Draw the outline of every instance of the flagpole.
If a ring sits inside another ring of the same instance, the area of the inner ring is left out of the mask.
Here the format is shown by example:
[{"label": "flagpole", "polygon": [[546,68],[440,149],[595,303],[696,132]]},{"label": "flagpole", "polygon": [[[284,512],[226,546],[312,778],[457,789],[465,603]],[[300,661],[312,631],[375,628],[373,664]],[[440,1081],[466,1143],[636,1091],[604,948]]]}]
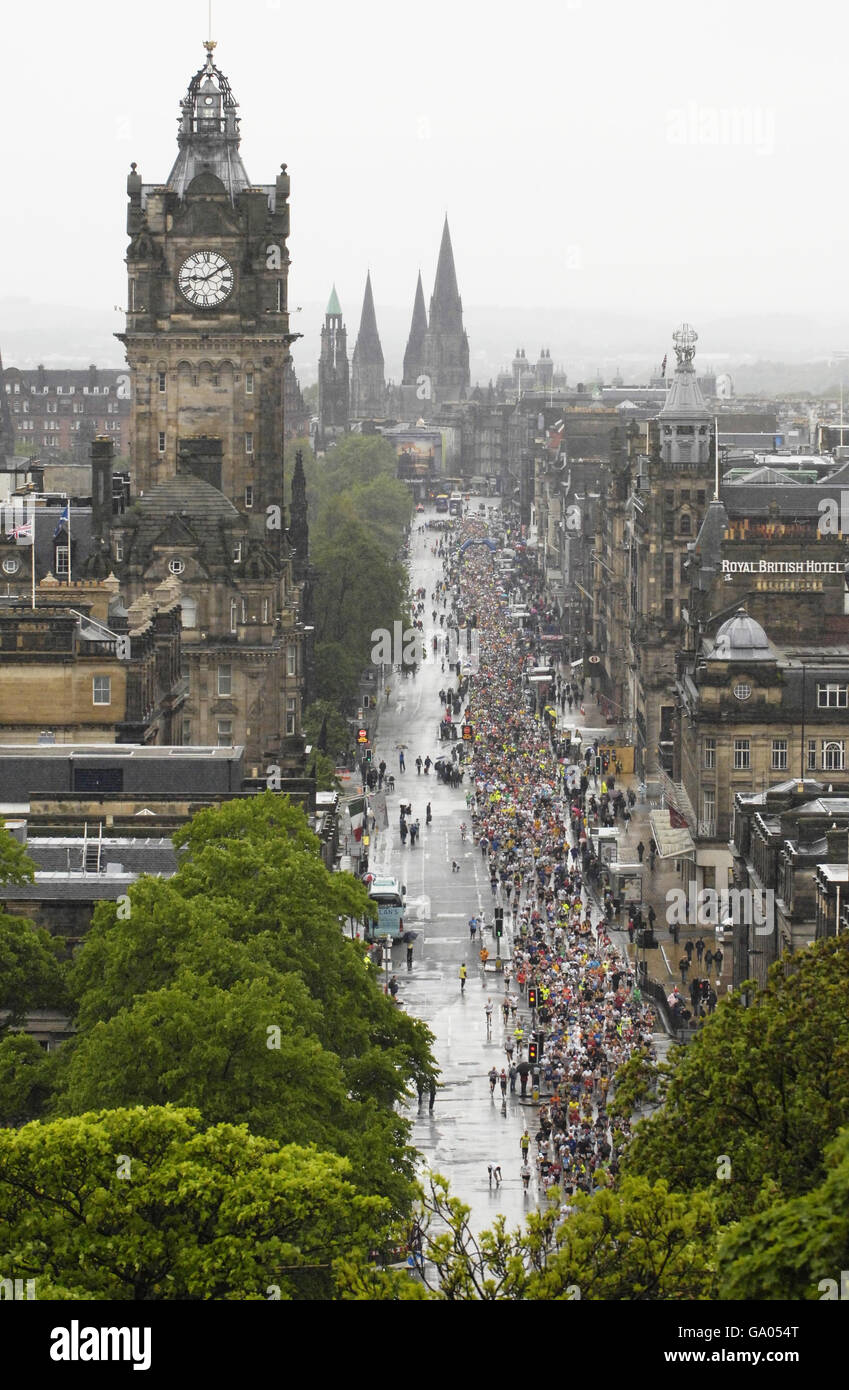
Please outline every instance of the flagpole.
[{"label": "flagpole", "polygon": [[66,495],[68,516],[67,521],[68,551],[68,584],[71,585],[72,581],[72,551],[71,528],[71,499],[69,494]]},{"label": "flagpole", "polygon": [[715,416],[715,498],[719,501],[720,475],[719,442],[718,417]]},{"label": "flagpole", "polygon": [[36,509],[33,507],[32,522],[31,555],[31,606],[34,611],[36,607],[36,579],[35,556],[35,531],[36,525],[35,521]]}]

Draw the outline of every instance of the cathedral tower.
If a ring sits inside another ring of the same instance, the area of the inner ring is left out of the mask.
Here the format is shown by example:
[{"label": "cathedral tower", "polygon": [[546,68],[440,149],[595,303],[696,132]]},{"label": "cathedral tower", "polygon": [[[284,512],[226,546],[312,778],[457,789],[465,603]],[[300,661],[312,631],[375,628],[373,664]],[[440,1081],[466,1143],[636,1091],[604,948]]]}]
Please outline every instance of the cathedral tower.
[{"label": "cathedral tower", "polygon": [[368,273],[366,283],[360,325],[352,360],[351,395],[351,413],[354,418],[382,418],[385,413],[385,392],[384,359],[377,327],[370,273]]},{"label": "cathedral tower", "polygon": [[447,401],[459,401],[465,399],[470,380],[468,337],[463,327],[462,304],[459,292],[447,216],[444,225],[433,294],[431,298],[429,323],[425,346],[425,369],[431,380],[433,404],[437,406]]}]

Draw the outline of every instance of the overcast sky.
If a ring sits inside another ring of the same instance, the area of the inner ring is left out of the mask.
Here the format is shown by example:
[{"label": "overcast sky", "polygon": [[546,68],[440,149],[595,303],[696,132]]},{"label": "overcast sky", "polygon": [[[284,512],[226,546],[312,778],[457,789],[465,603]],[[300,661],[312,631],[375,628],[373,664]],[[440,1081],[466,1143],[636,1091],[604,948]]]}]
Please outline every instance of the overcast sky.
[{"label": "overcast sky", "polygon": [[[500,0],[319,0],[214,0],[215,61],[227,75],[240,106],[243,159],[254,182],[272,182],[281,161],[287,161],[292,181],[290,304],[324,302],[336,281],[353,341],[367,266],[371,268],[377,305],[410,309],[419,266],[430,296],[443,215],[449,214],[460,286],[474,347],[474,306],[539,306],[680,320],[767,313],[842,314],[846,290],[846,13],[831,0],[715,0],[702,5],[664,0],[540,0],[525,6]],[[147,0],[141,7],[91,0],[15,5],[5,2],[2,24],[5,113],[0,296],[105,309],[125,304],[125,174],[134,159],[146,183],[165,180],[175,156],[178,104],[203,56],[207,0]]]}]

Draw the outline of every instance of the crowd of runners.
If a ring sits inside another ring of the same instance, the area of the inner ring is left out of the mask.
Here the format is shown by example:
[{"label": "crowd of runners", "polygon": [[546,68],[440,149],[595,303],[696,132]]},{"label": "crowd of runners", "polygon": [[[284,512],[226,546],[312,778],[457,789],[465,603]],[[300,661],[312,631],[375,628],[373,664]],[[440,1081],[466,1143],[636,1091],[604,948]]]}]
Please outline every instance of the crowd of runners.
[{"label": "crowd of runners", "polygon": [[[611,941],[603,912],[587,890],[594,859],[589,831],[593,814],[586,766],[562,759],[553,720],[545,707],[581,699],[580,689],[559,673],[541,698],[525,677],[547,661],[537,634],[524,632],[508,618],[508,596],[488,549],[474,545],[458,556],[460,543],[486,535],[484,522],[469,517],[443,552],[443,578],[432,597],[447,613],[446,626],[478,614],[479,669],[463,691],[464,718],[474,729],[466,802],[472,839],[489,872],[493,922],[471,919],[470,936],[488,984],[496,950],[503,968],[492,976],[495,997],[488,998],[486,1027],[503,1030],[505,1065],[489,1072],[490,1092],[519,1102],[531,1085],[541,1104],[519,1142],[520,1175],[527,1191],[535,1162],[541,1189],[560,1184],[564,1203],[575,1190],[592,1190],[614,1173],[630,1129],[627,1118],[611,1122],[608,1111],[612,1076],[637,1049],[652,1056],[653,1013],[639,992],[630,962]],[[510,578],[514,598],[531,605],[539,597]],[[504,937],[494,940],[496,908],[504,921]],[[490,1184],[502,1181],[500,1163],[490,1163]]]}]

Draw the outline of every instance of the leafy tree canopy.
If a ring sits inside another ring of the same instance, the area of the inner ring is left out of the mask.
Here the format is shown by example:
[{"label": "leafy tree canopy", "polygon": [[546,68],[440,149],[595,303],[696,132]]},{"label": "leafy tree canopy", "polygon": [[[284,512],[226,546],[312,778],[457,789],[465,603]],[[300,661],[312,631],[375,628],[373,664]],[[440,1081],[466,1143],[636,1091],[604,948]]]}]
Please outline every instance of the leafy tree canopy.
[{"label": "leafy tree canopy", "polygon": [[215,1300],[315,1299],[332,1295],[332,1261],[370,1244],[385,1219],[389,1203],[379,1197],[363,1195],[351,1184],[347,1160],[309,1147],[279,1144],[227,1122],[207,1128],[197,1109],[139,1108],[110,1110],[0,1131],[0,1226],[3,1230],[4,1269],[12,1278],[36,1278],[38,1299]]}]

